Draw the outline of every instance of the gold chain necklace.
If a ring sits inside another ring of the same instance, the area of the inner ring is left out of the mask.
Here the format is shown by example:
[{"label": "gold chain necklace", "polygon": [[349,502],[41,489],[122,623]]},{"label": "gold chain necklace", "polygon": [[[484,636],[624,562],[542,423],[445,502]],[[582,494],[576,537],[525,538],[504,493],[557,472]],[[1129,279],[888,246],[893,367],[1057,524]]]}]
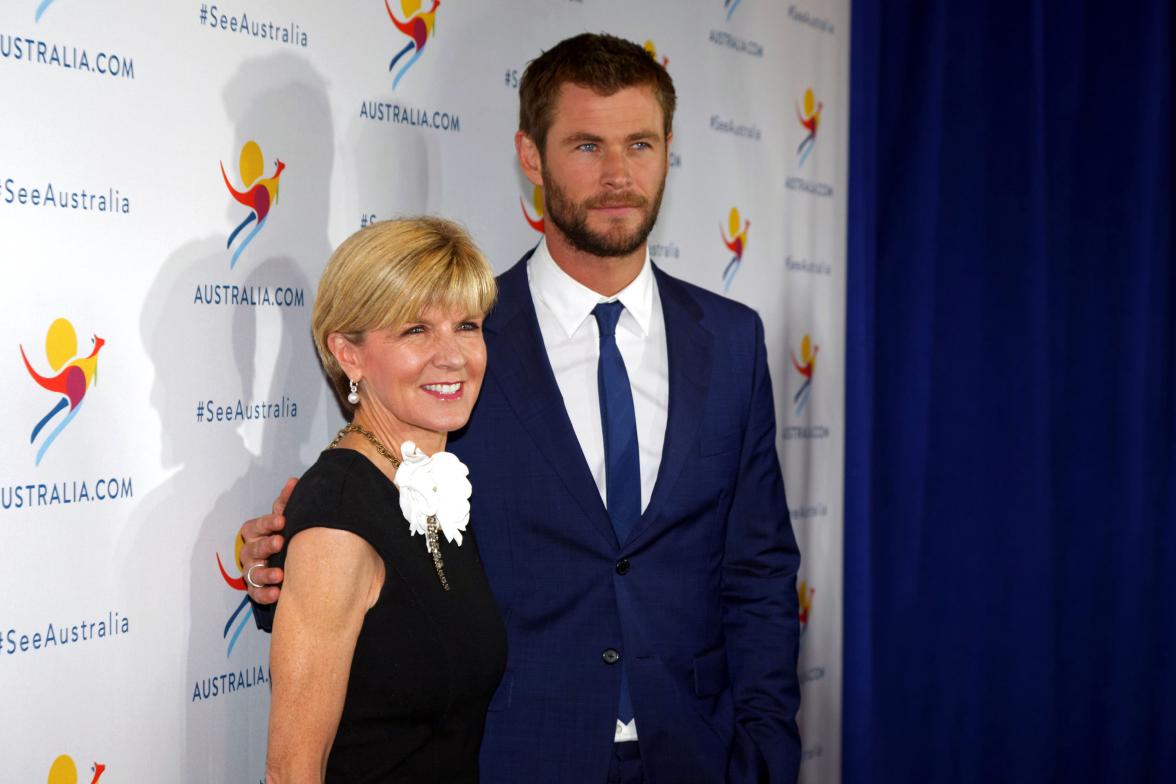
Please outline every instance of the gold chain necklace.
[{"label": "gold chain necklace", "polygon": [[[444,571],[444,566],[440,550],[438,532],[438,522],[435,515],[429,515],[426,520],[426,535],[428,548],[431,553],[434,567],[444,590],[448,592],[450,587]],[[380,454],[391,462],[396,469],[400,468],[401,460],[394,456],[376,437],[372,432],[353,422],[341,429],[333,441],[329,444],[328,449],[334,449],[344,436],[353,432],[358,434],[368,440]]]},{"label": "gold chain necklace", "polygon": [[334,440],[329,444],[328,449],[334,449],[344,436],[353,432],[362,436],[368,440],[382,456],[389,460],[396,469],[401,465],[401,460],[392,454],[375,436],[372,432],[355,423],[350,423],[340,430]]}]

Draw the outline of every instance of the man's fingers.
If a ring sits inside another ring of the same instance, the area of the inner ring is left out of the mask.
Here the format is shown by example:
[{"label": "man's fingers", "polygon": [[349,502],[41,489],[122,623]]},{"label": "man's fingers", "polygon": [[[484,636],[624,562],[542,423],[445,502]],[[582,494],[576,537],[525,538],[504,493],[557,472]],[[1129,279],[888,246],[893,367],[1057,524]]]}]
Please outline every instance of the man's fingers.
[{"label": "man's fingers", "polygon": [[260,564],[247,571],[246,583],[248,595],[259,604],[268,605],[276,602],[280,592],[279,585],[283,577],[283,569],[275,567],[271,568]]},{"label": "man's fingers", "polygon": [[251,571],[251,578],[254,583],[263,587],[261,588],[254,588],[250,587],[250,592],[258,590],[263,590],[274,587],[281,583],[283,576],[283,569],[276,567],[269,567],[259,566]]},{"label": "man's fingers", "polygon": [[287,480],[287,481],[278,497],[274,502],[272,506],[272,511],[274,515],[282,515],[294,487],[297,483],[298,479],[294,476]]},{"label": "man's fingers", "polygon": [[[284,538],[278,533],[258,542],[259,556],[259,560],[266,560],[272,555],[280,551],[284,544]],[[272,581],[275,582],[280,582],[280,577]]]},{"label": "man's fingers", "polygon": [[[257,539],[249,540],[242,546],[240,557],[242,563],[248,564],[266,561],[271,555],[279,551],[283,545],[283,537],[278,534]],[[254,569],[254,575],[263,570],[259,569]],[[253,581],[261,583],[255,576]],[[270,582],[280,582],[278,579]]]},{"label": "man's fingers", "polygon": [[246,521],[240,529],[239,534],[246,543],[268,537],[284,528],[285,523],[284,516],[277,514],[268,514]]},{"label": "man's fingers", "polygon": [[270,605],[276,603],[280,593],[279,588],[275,586],[271,586],[259,589],[255,588],[248,588],[248,595],[256,602],[261,605]]},{"label": "man's fingers", "polygon": [[266,605],[277,602],[280,591],[278,587],[283,579],[282,569],[264,566],[268,558],[282,549],[285,539],[276,533],[284,528],[285,522],[283,512],[298,479],[292,477],[285,484],[280,494],[272,506],[272,513],[248,520],[241,528],[239,533],[244,543],[240,552],[241,563],[246,564],[246,580],[248,596],[259,604]]}]

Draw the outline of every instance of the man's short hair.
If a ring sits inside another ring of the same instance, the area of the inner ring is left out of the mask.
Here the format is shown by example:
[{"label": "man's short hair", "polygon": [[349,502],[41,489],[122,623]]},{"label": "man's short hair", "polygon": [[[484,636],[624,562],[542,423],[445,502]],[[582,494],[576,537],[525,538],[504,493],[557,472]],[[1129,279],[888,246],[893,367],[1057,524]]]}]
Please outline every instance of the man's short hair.
[{"label": "man's short hair", "polygon": [[608,96],[628,87],[649,86],[662,109],[665,135],[670,135],[676,102],[676,94],[670,74],[641,46],[613,35],[584,33],[564,40],[529,63],[522,76],[519,87],[520,103],[519,129],[535,143],[542,155],[561,87],[565,82],[588,88],[601,95]]}]

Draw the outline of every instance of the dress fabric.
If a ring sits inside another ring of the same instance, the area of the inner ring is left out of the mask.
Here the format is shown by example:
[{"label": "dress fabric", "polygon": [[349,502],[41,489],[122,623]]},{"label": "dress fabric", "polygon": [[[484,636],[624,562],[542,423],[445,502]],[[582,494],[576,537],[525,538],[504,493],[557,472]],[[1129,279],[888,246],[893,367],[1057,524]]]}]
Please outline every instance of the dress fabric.
[{"label": "dress fabric", "polygon": [[[355,648],[342,716],[327,765],[326,782],[476,782],[478,756],[487,707],[505,668],[506,633],[484,573],[471,521],[461,546],[439,537],[449,591],[443,589],[422,535],[412,535],[400,509],[397,488],[365,456],[351,449],[325,450],[295,488],[285,511],[288,542],[305,528],[325,527],[352,532],[369,542],[384,561],[386,577],[378,601],[366,614]],[[282,566],[285,549],[270,561]]]}]

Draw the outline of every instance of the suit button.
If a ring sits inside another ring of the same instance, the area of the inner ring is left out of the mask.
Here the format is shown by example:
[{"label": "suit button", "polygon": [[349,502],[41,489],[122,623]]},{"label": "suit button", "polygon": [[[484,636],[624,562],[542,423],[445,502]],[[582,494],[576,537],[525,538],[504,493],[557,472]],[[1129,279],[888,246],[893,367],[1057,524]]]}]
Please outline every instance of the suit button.
[{"label": "suit button", "polygon": [[615,648],[606,648],[602,654],[602,659],[605,663],[610,665],[614,664],[620,660],[620,654]]},{"label": "suit button", "polygon": [[626,575],[630,570],[630,561],[627,559],[622,559],[616,563],[616,572],[620,575]]}]

